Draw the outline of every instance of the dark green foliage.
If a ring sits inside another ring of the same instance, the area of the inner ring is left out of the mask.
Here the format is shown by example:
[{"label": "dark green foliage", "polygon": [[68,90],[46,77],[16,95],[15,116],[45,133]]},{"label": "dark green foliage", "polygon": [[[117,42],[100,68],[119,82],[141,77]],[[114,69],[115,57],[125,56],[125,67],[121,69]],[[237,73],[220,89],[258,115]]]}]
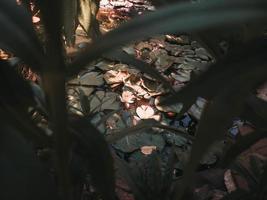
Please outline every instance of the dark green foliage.
[{"label": "dark green foliage", "polygon": [[103,200],[115,200],[115,186],[114,173],[113,160],[111,156],[111,153],[103,135],[96,130],[86,119],[76,119],[72,121],[73,131],[78,140],[78,148],[82,150],[82,154],[88,161],[88,168],[90,173],[92,177],[93,182],[101,194],[103,194]]},{"label": "dark green foliage", "polygon": [[22,7],[18,7],[15,1],[4,0],[0,2],[1,19],[0,17],[1,31],[0,35],[1,39],[0,44],[2,46],[0,47],[15,53],[18,56],[22,58],[24,62],[31,65],[33,69],[40,70],[42,64],[44,60],[43,54],[43,50],[31,24],[31,18],[29,14]]},{"label": "dark green foliage", "polygon": [[1,189],[0,194],[0,199],[10,199],[14,200],[25,199],[32,200],[36,199],[45,200],[49,199],[51,200],[55,200],[57,199],[55,183],[52,176],[44,166],[37,157],[33,149],[32,144],[24,139],[19,130],[15,128],[8,122],[4,123],[4,119],[1,119],[0,152],[0,177],[1,175],[0,185]]}]

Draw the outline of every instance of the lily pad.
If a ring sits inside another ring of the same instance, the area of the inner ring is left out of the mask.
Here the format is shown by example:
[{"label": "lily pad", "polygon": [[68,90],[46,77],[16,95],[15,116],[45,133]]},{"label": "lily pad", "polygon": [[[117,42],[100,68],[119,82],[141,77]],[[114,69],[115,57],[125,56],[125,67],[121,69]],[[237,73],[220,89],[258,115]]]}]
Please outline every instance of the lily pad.
[{"label": "lily pad", "polygon": [[176,72],[178,73],[171,73],[171,76],[176,80],[182,82],[188,82],[190,79],[191,74],[190,76],[190,70],[180,70],[178,71]]},{"label": "lily pad", "polygon": [[95,89],[92,87],[81,87],[83,86],[79,87],[79,89],[83,91],[84,95],[88,96],[88,97],[92,94]]},{"label": "lily pad", "polygon": [[102,112],[98,112],[100,113],[97,113],[93,116],[91,120],[91,124],[95,126],[100,132],[104,134],[105,132],[106,134],[106,127],[104,123],[99,123],[102,119],[104,115],[104,113]]},{"label": "lily pad", "polygon": [[174,105],[168,106],[164,106],[160,105],[160,102],[162,97],[159,96],[155,98],[155,103],[154,103],[156,107],[159,111],[166,112],[170,112],[179,113],[182,109],[183,106],[182,103],[172,104]]},{"label": "lily pad", "polygon": [[133,45],[130,45],[122,48],[123,50],[124,51],[130,55],[135,55],[136,53],[134,48]]},{"label": "lily pad", "polygon": [[102,74],[98,72],[91,72],[87,73],[83,75],[79,78],[80,84],[85,85],[95,86],[99,86],[104,84],[103,74]]},{"label": "lily pad", "polygon": [[96,67],[104,71],[106,71],[110,70],[114,68],[114,63],[106,61],[102,61],[100,62],[96,64],[95,63],[95,67]]},{"label": "lily pad", "polygon": [[197,56],[204,60],[208,61],[211,57],[212,59],[212,56],[207,52],[208,51],[203,48],[197,48],[195,51]]},{"label": "lily pad", "polygon": [[177,69],[190,70],[194,70],[196,67],[194,65],[187,63],[183,63],[177,67]]},{"label": "lily pad", "polygon": [[196,103],[192,105],[188,112],[190,114],[196,118],[196,119],[200,120],[201,115],[205,106],[207,102],[205,99],[199,97],[196,102]]},{"label": "lily pad", "polygon": [[97,112],[105,110],[117,110],[120,108],[120,104],[117,99],[118,99],[118,95],[116,93],[110,92],[101,91],[97,91],[92,97],[90,101],[90,111],[93,112]]},{"label": "lily pad", "polygon": [[187,144],[188,142],[189,141],[185,138],[175,134],[171,132],[167,132],[164,134],[164,138],[167,143],[170,144],[180,147],[181,147]]},{"label": "lily pad", "polygon": [[145,133],[141,133],[133,135],[127,136],[116,143],[115,142],[114,147],[124,152],[132,152],[139,149],[144,146],[155,146],[161,151],[165,145],[165,142],[161,135],[151,134],[147,133],[143,132]]}]

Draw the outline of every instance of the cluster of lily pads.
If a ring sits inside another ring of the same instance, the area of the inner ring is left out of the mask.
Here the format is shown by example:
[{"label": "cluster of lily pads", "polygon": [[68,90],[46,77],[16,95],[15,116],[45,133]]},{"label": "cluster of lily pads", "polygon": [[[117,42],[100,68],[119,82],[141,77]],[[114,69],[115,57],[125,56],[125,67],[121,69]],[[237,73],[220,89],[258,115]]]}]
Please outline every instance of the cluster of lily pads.
[{"label": "cluster of lily pads", "polygon": [[[106,135],[116,134],[121,130],[136,126],[142,121],[151,119],[168,128],[152,128],[140,130],[138,134],[128,135],[111,144],[114,148],[123,154],[131,155],[130,158],[135,159],[140,156],[150,154],[154,151],[163,152],[166,146],[175,145],[177,156],[181,159],[180,168],[182,168],[181,162],[186,160],[188,156],[180,156],[189,154],[192,140],[174,133],[172,130],[178,128],[193,137],[195,128],[199,119],[206,102],[205,99],[199,98],[189,111],[182,116],[177,117],[183,107],[178,101],[176,105],[168,106],[160,106],[161,98],[168,94],[161,83],[157,80],[127,64],[121,63],[105,59],[103,59],[91,65],[76,78],[68,82],[69,111],[81,115],[88,116],[91,122],[97,127],[99,131]],[[183,87],[190,81],[191,77],[205,71],[213,60],[211,55],[195,41],[191,41],[189,37],[185,35],[180,36],[168,35],[164,35],[151,38],[147,40],[134,43],[122,48],[124,51],[146,62],[155,67],[162,76],[171,83],[173,89],[177,91]],[[203,164],[212,164],[216,161],[216,157],[212,153],[203,160]]]}]

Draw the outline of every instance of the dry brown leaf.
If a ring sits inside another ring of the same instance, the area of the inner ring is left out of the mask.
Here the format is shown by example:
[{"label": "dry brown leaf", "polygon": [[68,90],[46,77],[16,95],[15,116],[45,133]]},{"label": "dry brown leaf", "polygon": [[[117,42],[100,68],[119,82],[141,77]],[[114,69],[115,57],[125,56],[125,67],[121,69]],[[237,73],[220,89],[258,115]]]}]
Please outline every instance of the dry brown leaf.
[{"label": "dry brown leaf", "polygon": [[141,151],[144,155],[148,155],[152,154],[153,151],[157,149],[157,147],[155,146],[143,146],[142,148],[141,146]]},{"label": "dry brown leaf", "polygon": [[237,188],[232,175],[231,170],[228,169],[225,173],[224,175],[224,179],[225,185],[227,189],[228,192],[230,193],[236,190]]},{"label": "dry brown leaf", "polygon": [[121,97],[120,98],[122,102],[127,103],[134,103],[134,102],[136,98],[134,94],[132,94],[134,93],[128,90],[124,90],[122,93]]},{"label": "dry brown leaf", "polygon": [[125,79],[126,79],[130,76],[128,72],[126,71],[120,71],[110,70],[108,71],[104,74],[104,78],[107,83],[108,84],[121,83],[125,81]]},{"label": "dry brown leaf", "polygon": [[[127,81],[124,82],[125,86],[129,87],[129,88],[133,89],[134,92],[135,90],[136,95],[141,96],[145,95],[146,93],[147,95],[147,91],[142,88],[144,87],[141,87],[141,82],[140,78],[132,75],[130,77]],[[131,77],[134,77],[134,79],[132,78]]]},{"label": "dry brown leaf", "polygon": [[261,98],[262,100],[267,101],[267,82],[265,82],[261,87],[257,89],[257,97]]}]

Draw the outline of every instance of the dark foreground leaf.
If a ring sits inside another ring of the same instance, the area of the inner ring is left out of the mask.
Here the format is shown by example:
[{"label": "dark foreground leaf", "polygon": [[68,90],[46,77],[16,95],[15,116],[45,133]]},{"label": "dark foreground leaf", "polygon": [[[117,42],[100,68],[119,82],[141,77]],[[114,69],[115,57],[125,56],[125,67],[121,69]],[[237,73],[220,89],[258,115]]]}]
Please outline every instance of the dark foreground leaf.
[{"label": "dark foreground leaf", "polygon": [[221,161],[222,168],[227,166],[239,155],[246,150],[250,148],[250,147],[261,139],[265,138],[267,136],[266,132],[262,131],[257,131],[250,133],[247,135],[243,136],[237,140],[235,144],[231,147],[227,151]]},{"label": "dark foreground leaf", "polygon": [[17,56],[22,58],[23,61],[28,64],[34,69],[40,71],[42,64],[43,59],[44,61],[44,55],[43,50],[33,28],[30,15],[26,11],[23,6],[18,6],[15,0],[11,1],[12,0],[0,0],[0,24],[1,28],[0,35],[1,40],[0,43],[0,47],[13,53]]},{"label": "dark foreground leaf", "polygon": [[44,63],[45,66],[42,70],[41,77],[42,75],[42,85],[45,92],[49,110],[49,114],[55,139],[55,161],[59,184],[59,187],[61,198],[65,200],[70,200],[72,197],[72,189],[70,183],[69,171],[70,149],[71,144],[70,135],[68,128],[66,102],[65,79],[65,66],[63,54],[62,33],[62,0],[52,1],[46,1],[38,0],[37,2],[40,9],[40,13],[42,17],[42,20],[45,26],[46,36],[46,41],[45,45],[46,53],[46,59]]},{"label": "dark foreground leaf", "polygon": [[79,119],[73,121],[72,125],[74,133],[85,152],[86,159],[88,159],[89,163],[88,167],[94,183],[98,191],[101,193],[104,200],[115,200],[115,179],[113,161],[109,147],[104,137],[101,133],[97,131],[97,129],[92,126],[88,120],[84,119]]},{"label": "dark foreground leaf", "polygon": [[22,137],[22,134],[16,129],[12,126],[9,126],[8,121],[6,123],[2,114],[1,115],[0,154],[0,187],[2,188],[0,191],[0,200],[37,200],[35,199],[43,200],[48,200],[46,199],[54,200],[58,200],[55,182],[52,176],[48,171],[43,168],[43,165],[37,158],[32,145]]}]

